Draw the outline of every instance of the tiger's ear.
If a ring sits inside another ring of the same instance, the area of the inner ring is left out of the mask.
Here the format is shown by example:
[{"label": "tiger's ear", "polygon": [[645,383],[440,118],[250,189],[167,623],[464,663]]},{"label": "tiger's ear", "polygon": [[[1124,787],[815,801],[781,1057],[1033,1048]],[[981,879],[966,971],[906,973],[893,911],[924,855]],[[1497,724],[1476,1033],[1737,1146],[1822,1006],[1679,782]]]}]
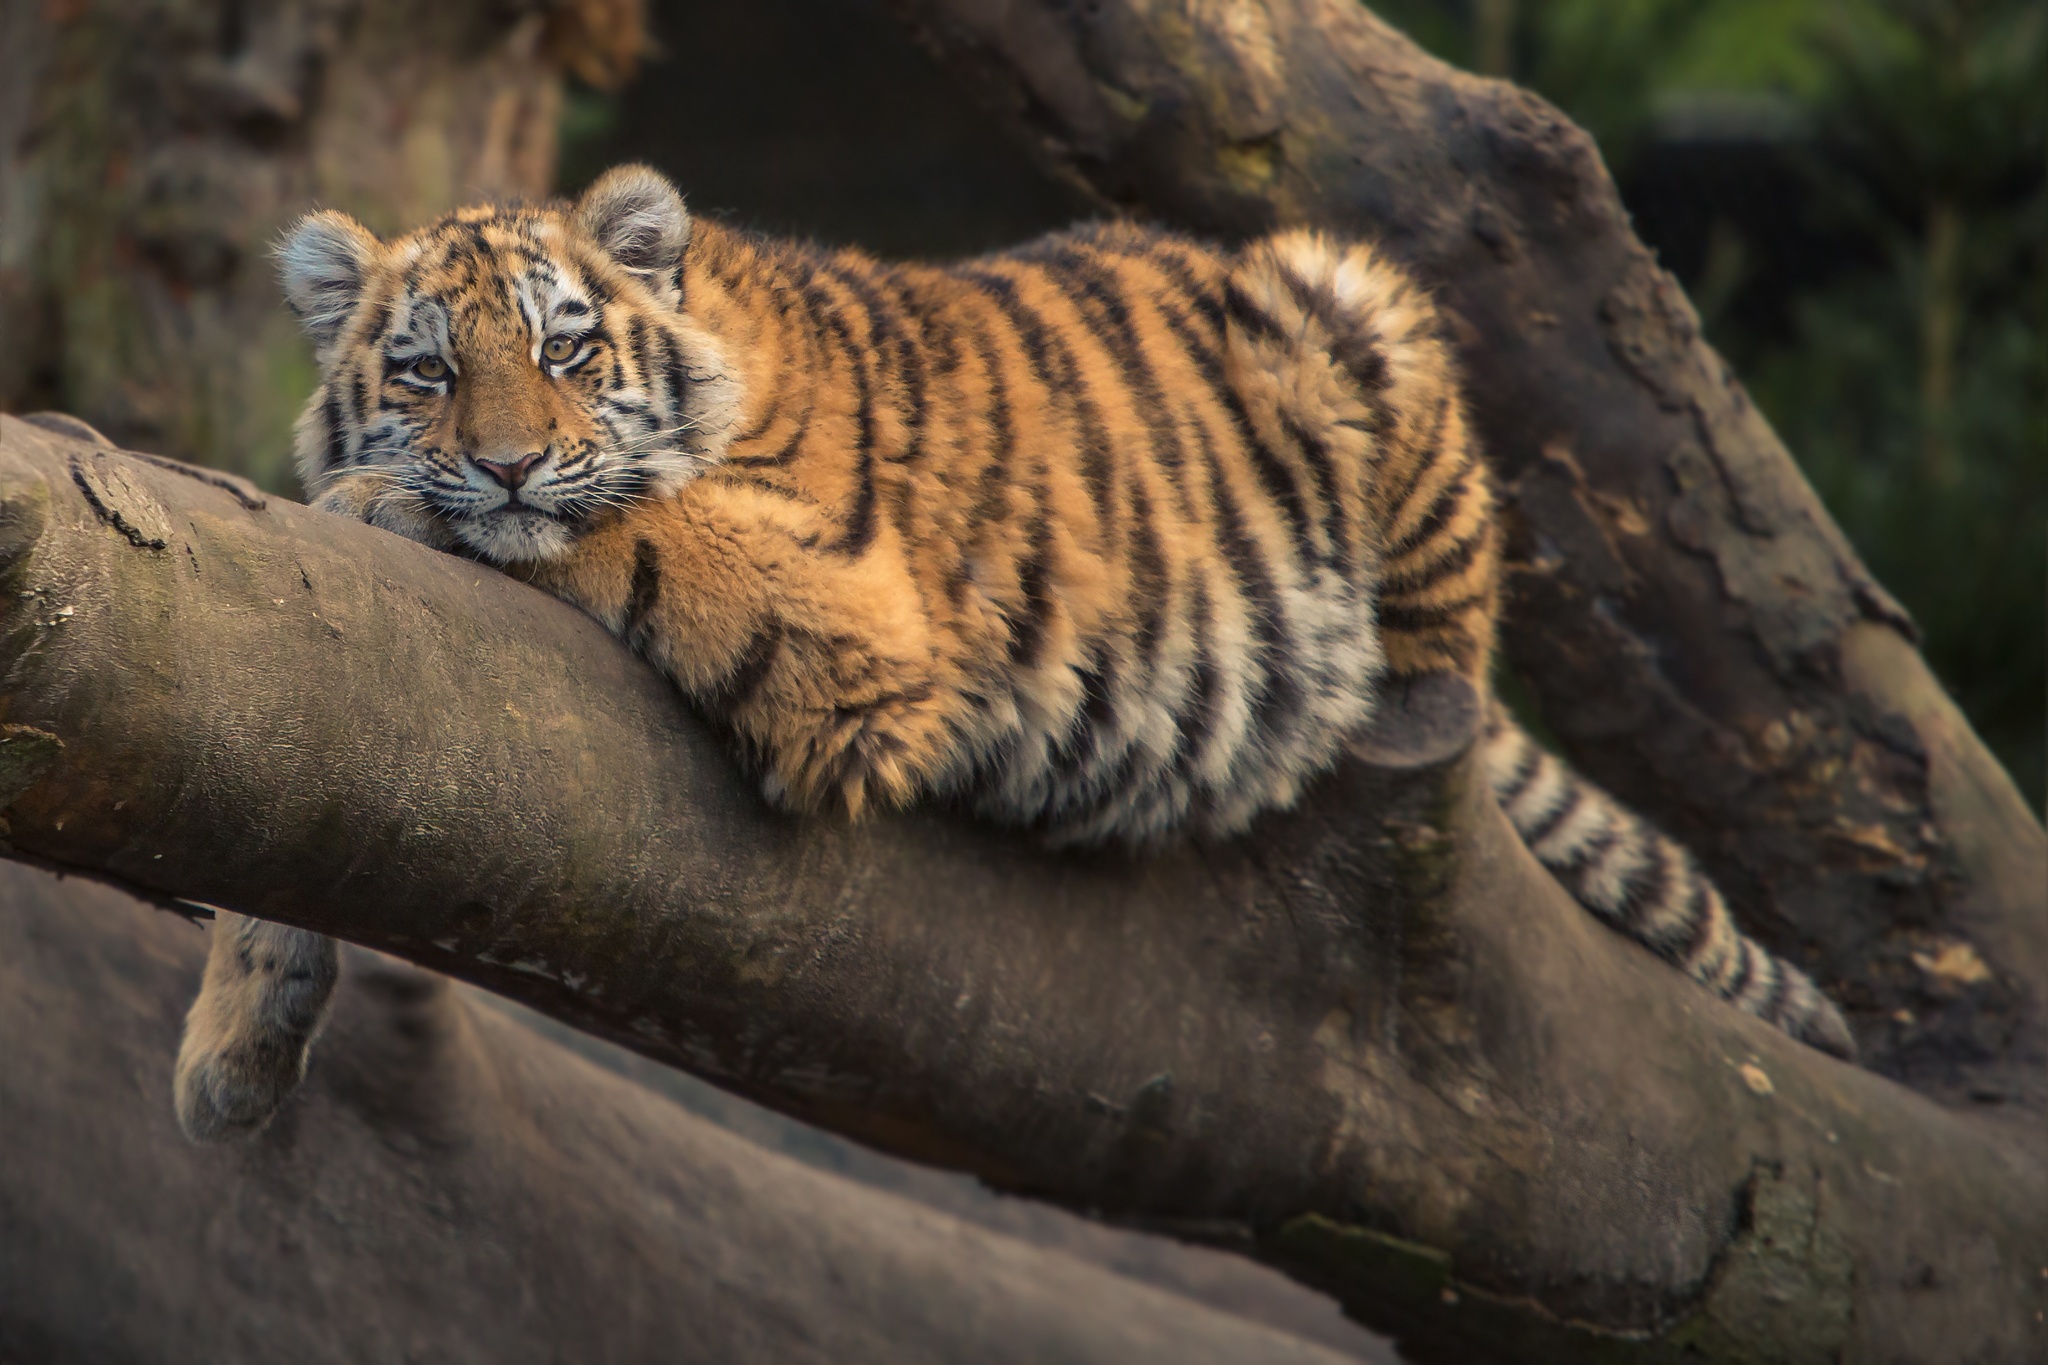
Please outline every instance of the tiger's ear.
[{"label": "tiger's ear", "polygon": [[598,178],[581,196],[574,211],[575,224],[624,268],[642,277],[658,292],[675,292],[675,273],[690,239],[691,223],[681,195],[667,179],[643,164],[613,168]]},{"label": "tiger's ear", "polygon": [[278,248],[281,278],[287,302],[317,346],[322,351],[334,343],[363,292],[379,244],[373,234],[349,216],[335,211],[320,211],[304,217],[291,229]]}]

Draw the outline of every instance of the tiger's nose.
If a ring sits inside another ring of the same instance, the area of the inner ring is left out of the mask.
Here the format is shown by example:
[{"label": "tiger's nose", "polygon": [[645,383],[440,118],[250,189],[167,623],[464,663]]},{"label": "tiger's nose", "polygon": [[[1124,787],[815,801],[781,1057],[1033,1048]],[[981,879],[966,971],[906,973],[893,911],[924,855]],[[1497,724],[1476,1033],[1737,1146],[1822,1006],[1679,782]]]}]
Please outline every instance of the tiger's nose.
[{"label": "tiger's nose", "polygon": [[515,490],[525,483],[530,472],[544,457],[545,451],[534,451],[512,462],[494,461],[472,456],[471,461],[489,477],[507,490]]}]

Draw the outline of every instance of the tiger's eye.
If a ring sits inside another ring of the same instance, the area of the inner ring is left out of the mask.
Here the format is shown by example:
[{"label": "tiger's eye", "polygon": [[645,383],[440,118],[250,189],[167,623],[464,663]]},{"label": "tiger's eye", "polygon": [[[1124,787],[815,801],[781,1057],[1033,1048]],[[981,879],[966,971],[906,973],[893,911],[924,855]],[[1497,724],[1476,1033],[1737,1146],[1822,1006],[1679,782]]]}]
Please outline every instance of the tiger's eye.
[{"label": "tiger's eye", "polygon": [[414,363],[413,371],[419,378],[430,381],[438,381],[446,377],[449,371],[446,363],[439,356],[424,356]]},{"label": "tiger's eye", "polygon": [[573,338],[565,336],[557,336],[547,339],[542,348],[542,354],[548,361],[560,363],[572,357],[576,350],[576,342]]}]

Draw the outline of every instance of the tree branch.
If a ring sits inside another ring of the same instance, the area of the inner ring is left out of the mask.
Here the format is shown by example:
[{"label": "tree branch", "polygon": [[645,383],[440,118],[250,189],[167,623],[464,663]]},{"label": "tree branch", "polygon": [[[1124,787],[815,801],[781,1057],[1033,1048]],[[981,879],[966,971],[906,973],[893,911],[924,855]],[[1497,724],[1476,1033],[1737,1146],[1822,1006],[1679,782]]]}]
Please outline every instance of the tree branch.
[{"label": "tree branch", "polygon": [[0,864],[0,1112],[6,1115],[6,1159],[0,1166],[0,1355],[10,1360],[194,1360],[224,1365],[420,1359],[491,1362],[698,1361],[729,1365],[1086,1361],[1225,1362],[1251,1360],[1340,1365],[1337,1355],[770,1154],[569,1055],[491,1010],[475,1010],[442,978],[363,953],[350,967],[318,1062],[297,1100],[259,1140],[229,1149],[193,1147],[175,1129],[166,1092],[179,1019],[197,985],[205,940],[189,926],[102,887]]},{"label": "tree branch", "polygon": [[1698,1349],[1731,1360],[1767,1341],[1910,1359],[2016,1358],[2038,1342],[2030,1310],[2048,1254],[2048,1188],[2037,1127],[1960,1114],[1806,1049],[1674,980],[1665,966],[1591,922],[1530,859],[1466,768],[1457,696],[1417,696],[1302,804],[1238,842],[1148,857],[1052,855],[961,818],[929,813],[856,828],[771,814],[661,680],[570,608],[469,563],[276,500],[259,509],[211,483],[0,417],[0,560],[7,585],[0,757],[12,845],[23,854],[347,937],[470,979],[822,1125],[1013,1188],[1249,1249],[1332,1291],[1416,1352]]}]

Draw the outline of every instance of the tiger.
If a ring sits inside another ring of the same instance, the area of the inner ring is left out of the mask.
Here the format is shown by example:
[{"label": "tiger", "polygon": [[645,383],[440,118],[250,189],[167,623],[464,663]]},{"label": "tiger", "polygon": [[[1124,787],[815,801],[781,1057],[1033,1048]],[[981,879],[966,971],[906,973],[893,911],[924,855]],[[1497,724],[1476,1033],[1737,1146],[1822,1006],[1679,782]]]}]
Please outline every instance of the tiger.
[{"label": "tiger", "polygon": [[[338,211],[304,217],[279,247],[284,295],[313,341],[321,378],[296,428],[296,460],[312,505],[502,569],[583,609],[653,665],[734,741],[768,801],[797,812],[867,813],[941,801],[1065,846],[1227,837],[1294,801],[1375,715],[1376,700],[1432,674],[1460,675],[1486,702],[1478,764],[1524,845],[1589,911],[1736,1007],[1838,1057],[1855,1051],[1842,1015],[1805,974],[1737,930],[1722,896],[1689,853],[1540,748],[1489,691],[1501,597],[1502,528],[1442,314],[1425,290],[1374,245],[1291,229],[1230,249],[1123,221],[1083,225],[1002,252],[951,263],[892,263],[697,219],[657,171],[634,165],[606,172],[576,202],[472,206],[387,243]],[[176,1066],[177,1113],[188,1135],[212,1140],[260,1128],[298,1081],[336,976],[331,940],[223,913]]]}]

